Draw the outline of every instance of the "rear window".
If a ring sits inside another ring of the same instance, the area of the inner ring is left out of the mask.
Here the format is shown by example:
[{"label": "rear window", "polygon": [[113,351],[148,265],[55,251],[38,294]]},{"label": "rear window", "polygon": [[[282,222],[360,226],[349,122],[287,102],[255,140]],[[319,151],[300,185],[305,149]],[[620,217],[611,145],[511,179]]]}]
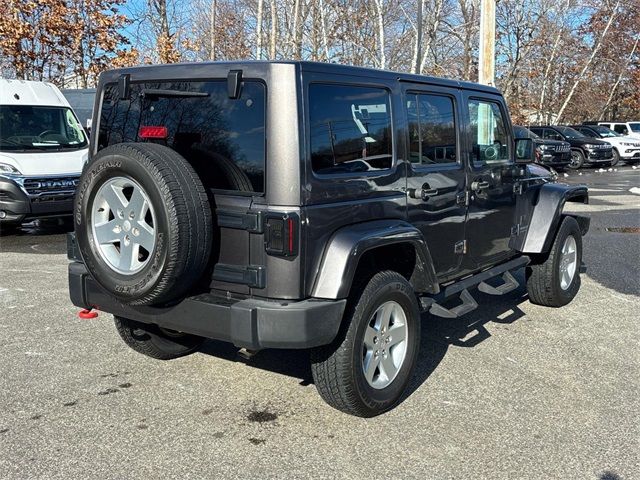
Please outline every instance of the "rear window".
[{"label": "rear window", "polygon": [[309,91],[310,142],[312,166],[314,172],[321,174],[352,173],[389,169],[392,165],[391,119],[389,93],[385,89],[379,88],[339,85],[311,84]]},{"label": "rear window", "polygon": [[[168,146],[182,155],[191,163],[209,187],[224,190],[238,190],[229,179],[230,176],[244,175],[255,192],[264,192],[265,155],[265,105],[266,89],[263,83],[256,81],[243,81],[240,98],[228,99],[226,80],[195,82],[191,81],[132,83],[130,99],[121,100],[117,84],[109,84],[105,87],[99,127],[98,150],[116,143],[150,141]],[[166,139],[145,140],[139,137],[141,127],[167,127]]]}]

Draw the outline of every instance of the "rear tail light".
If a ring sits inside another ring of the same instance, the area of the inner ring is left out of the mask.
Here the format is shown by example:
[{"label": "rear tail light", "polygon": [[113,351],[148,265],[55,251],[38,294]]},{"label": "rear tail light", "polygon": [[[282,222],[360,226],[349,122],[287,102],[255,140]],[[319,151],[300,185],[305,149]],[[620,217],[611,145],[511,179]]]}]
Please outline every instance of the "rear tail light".
[{"label": "rear tail light", "polygon": [[294,256],[298,253],[299,217],[294,214],[284,214],[280,216],[269,215],[265,221],[265,247],[268,254],[280,256]]},{"label": "rear tail light", "polygon": [[139,130],[139,137],[146,139],[166,139],[168,135],[168,131],[167,127],[163,126],[142,126]]}]

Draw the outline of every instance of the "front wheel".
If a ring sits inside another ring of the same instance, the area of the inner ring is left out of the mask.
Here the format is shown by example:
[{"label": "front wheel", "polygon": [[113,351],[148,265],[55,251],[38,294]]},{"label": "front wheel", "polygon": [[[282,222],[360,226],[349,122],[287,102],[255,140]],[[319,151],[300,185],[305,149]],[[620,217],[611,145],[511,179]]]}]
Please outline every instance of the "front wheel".
[{"label": "front wheel", "polygon": [[582,256],[582,235],[578,223],[574,218],[566,216],[561,224],[548,256],[545,261],[530,266],[526,268],[527,288],[530,301],[534,304],[553,307],[560,307],[569,303],[576,295],[580,287],[580,279],[579,272]]},{"label": "front wheel", "polygon": [[612,152],[613,153],[613,157],[611,162],[611,166],[614,166],[618,164],[620,159],[620,156],[618,151],[614,148]]},{"label": "front wheel", "polygon": [[581,150],[572,150],[571,153],[571,160],[569,165],[569,168],[576,170],[580,168],[584,165],[585,161],[585,157]]},{"label": "front wheel", "polygon": [[324,400],[333,407],[346,413],[363,417],[371,417],[389,410],[399,401],[411,378],[417,358],[420,342],[420,316],[418,304],[414,291],[406,279],[397,272],[383,271],[374,275],[363,289],[357,289],[350,298],[341,333],[333,344],[313,350],[311,356],[313,378],[318,391]]}]

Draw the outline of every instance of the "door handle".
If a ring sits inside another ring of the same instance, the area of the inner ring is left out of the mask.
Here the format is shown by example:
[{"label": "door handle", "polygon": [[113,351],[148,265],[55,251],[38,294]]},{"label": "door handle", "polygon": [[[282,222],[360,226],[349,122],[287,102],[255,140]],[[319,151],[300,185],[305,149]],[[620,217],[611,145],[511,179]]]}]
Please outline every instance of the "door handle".
[{"label": "door handle", "polygon": [[438,189],[433,188],[429,188],[429,184],[423,184],[422,188],[416,189],[411,188],[407,190],[407,194],[412,198],[419,199],[426,201],[430,198],[438,195]]},{"label": "door handle", "polygon": [[471,190],[478,192],[479,191],[486,189],[490,187],[490,183],[486,181],[473,181],[471,185]]}]

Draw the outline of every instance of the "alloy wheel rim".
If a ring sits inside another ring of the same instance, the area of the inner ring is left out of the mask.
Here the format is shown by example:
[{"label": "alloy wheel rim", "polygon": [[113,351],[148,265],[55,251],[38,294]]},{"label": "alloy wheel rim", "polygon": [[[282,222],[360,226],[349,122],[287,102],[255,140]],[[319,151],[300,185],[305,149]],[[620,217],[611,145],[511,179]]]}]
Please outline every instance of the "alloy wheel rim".
[{"label": "alloy wheel rim", "polygon": [[123,275],[132,275],[143,269],[149,262],[156,244],[156,220],[154,211],[147,193],[138,183],[128,177],[114,177],[105,182],[99,189],[93,201],[91,212],[91,224],[93,237],[100,257],[112,270]]},{"label": "alloy wheel rim", "polygon": [[579,157],[579,153],[575,152],[572,152],[571,155],[571,166],[576,167],[578,166],[580,162]]},{"label": "alloy wheel rim", "polygon": [[409,335],[406,315],[403,308],[396,301],[388,301],[381,305],[374,313],[368,323],[364,335],[362,353],[362,370],[368,384],[375,389],[383,389],[390,385],[399,373],[406,357]]},{"label": "alloy wheel rim", "polygon": [[560,285],[563,290],[567,290],[570,286],[574,278],[577,268],[577,246],[575,238],[571,235],[566,238],[561,251],[560,262],[559,266],[560,272]]}]

